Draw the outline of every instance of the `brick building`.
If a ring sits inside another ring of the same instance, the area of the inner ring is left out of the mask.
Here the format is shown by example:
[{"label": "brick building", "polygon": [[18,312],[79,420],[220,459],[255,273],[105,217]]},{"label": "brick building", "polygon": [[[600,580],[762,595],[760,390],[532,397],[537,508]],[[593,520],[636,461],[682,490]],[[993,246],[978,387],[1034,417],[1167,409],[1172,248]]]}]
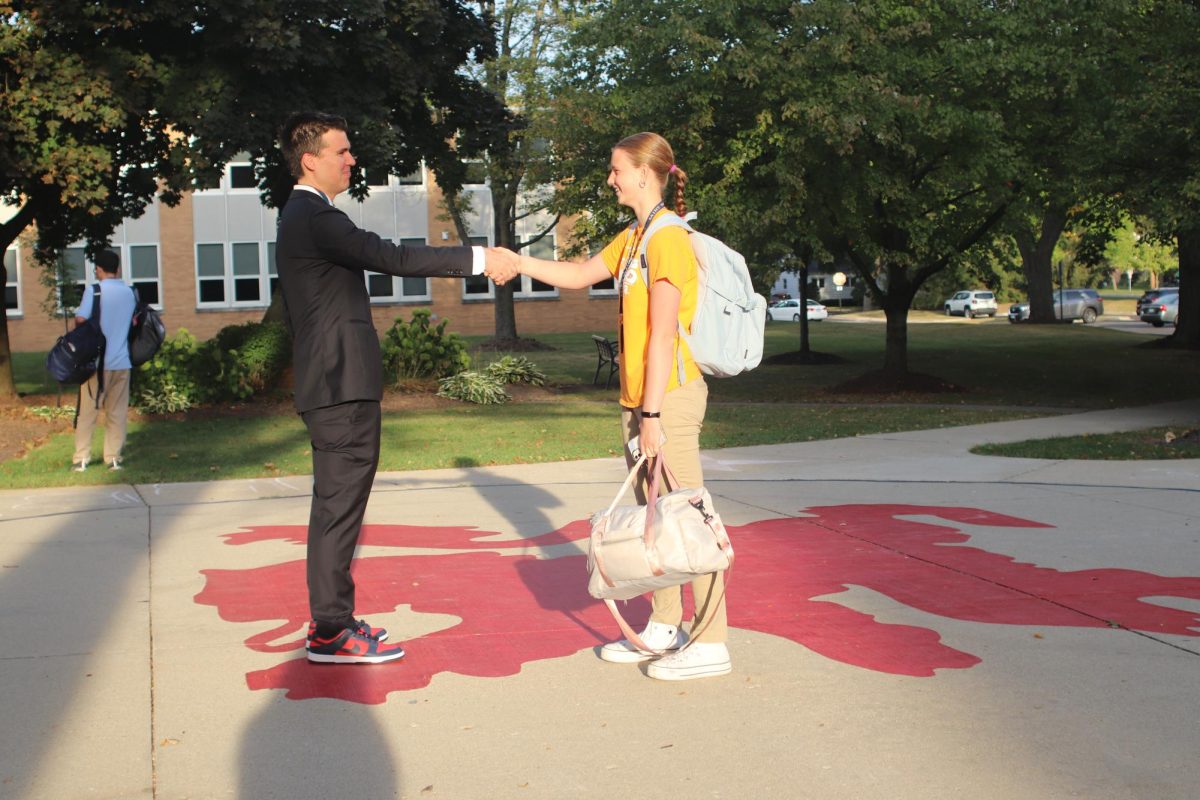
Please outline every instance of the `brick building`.
[{"label": "brick building", "polygon": [[[250,163],[236,161],[227,166],[220,188],[193,192],[173,209],[155,200],[138,219],[127,220],[114,232],[110,246],[121,255],[122,277],[162,311],[170,333],[185,328],[199,339],[209,338],[224,326],[262,319],[275,285],[274,247],[277,211],[261,205]],[[440,204],[441,194],[427,170],[407,176],[367,176],[371,195],[361,202],[343,193],[336,202],[357,224],[395,242],[437,245],[460,243]],[[437,319],[449,319],[448,329],[467,336],[494,332],[493,285],[485,278],[402,278],[370,273],[364,278],[372,300],[376,328],[382,333],[398,316],[407,319],[415,308],[429,308]],[[583,290],[559,290],[523,276],[514,298],[517,329],[521,336],[552,332],[606,332],[616,328],[616,294],[611,282]],[[49,291],[39,278],[42,270],[33,260],[25,236],[4,254],[8,275],[5,293],[11,349],[17,352],[47,350],[63,331],[63,319],[44,310]],[[468,222],[472,244],[491,244],[494,238],[489,188],[482,184],[467,186],[473,212]],[[68,276],[79,287],[94,279],[81,242],[62,255]],[[557,232],[530,247],[531,255],[553,259],[567,226],[559,224]],[[525,239],[542,229],[548,221],[535,215],[518,223],[518,239]],[[0,215],[14,213],[0,205]]]}]

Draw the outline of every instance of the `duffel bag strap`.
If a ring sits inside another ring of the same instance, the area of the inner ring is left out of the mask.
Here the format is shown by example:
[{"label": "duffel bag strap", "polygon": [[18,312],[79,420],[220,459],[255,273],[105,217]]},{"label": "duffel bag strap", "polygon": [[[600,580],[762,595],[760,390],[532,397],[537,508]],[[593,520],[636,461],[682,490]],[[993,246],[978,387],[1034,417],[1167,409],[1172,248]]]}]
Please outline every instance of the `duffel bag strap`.
[{"label": "duffel bag strap", "polygon": [[[638,633],[628,624],[612,599],[605,599],[604,601],[626,640],[640,650],[660,656],[668,655],[670,651],[659,651],[647,646]],[[729,569],[724,571],[724,580],[721,593],[711,611],[706,617],[704,625],[698,630],[690,633],[688,642],[684,646],[675,652],[681,652],[687,649],[706,630],[720,606],[724,602],[732,570],[732,564]]]}]

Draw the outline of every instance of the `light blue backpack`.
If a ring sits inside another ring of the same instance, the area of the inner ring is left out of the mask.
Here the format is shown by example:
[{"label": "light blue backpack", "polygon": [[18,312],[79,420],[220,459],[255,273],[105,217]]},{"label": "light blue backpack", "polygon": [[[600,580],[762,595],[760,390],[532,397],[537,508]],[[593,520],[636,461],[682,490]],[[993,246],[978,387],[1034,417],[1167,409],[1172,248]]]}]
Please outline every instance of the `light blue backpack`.
[{"label": "light blue backpack", "polygon": [[[679,324],[679,333],[687,343],[694,360],[705,375],[716,377],[730,377],[754,368],[760,363],[763,355],[766,309],[766,299],[756,294],[743,256],[713,237],[695,230],[676,214],[668,212],[658,216],[647,229],[640,246],[639,258],[643,279],[649,287],[649,274],[646,253],[648,242],[655,232],[671,225],[686,229],[698,264],[698,296],[695,314],[689,331]],[[679,384],[685,381],[682,353],[677,350]]]}]

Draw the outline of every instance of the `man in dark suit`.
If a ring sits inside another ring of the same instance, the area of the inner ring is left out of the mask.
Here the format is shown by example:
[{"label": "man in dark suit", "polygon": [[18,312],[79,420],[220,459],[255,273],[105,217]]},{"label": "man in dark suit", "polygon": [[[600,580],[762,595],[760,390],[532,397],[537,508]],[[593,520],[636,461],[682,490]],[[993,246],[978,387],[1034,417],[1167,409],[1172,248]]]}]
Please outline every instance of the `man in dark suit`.
[{"label": "man in dark suit", "polygon": [[295,404],[311,436],[314,480],[307,546],[307,578],[311,616],[306,646],[308,660],[327,663],[380,663],[403,657],[401,645],[384,643],[388,633],[354,617],[354,586],[350,568],[380,455],[382,358],[364,279],[365,270],[400,276],[462,276],[485,273],[501,284],[516,274],[517,255],[498,248],[396,246],[359,227],[332,204],[335,196],[349,188],[353,159],[344,118],[316,112],[293,114],[281,131],[281,150],[297,183],[280,215],[275,256],[293,347]]}]

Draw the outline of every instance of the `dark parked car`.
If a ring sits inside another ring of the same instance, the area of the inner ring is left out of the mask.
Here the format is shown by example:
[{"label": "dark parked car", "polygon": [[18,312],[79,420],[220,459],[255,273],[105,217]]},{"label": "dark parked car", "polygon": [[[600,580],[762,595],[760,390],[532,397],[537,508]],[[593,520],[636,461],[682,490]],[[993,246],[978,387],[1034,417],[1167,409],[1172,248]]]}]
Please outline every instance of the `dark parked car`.
[{"label": "dark parked car", "polygon": [[[1087,324],[1095,322],[1104,312],[1103,300],[1095,289],[1065,289],[1053,291],[1054,314],[1057,319],[1070,321],[1078,319]],[[1029,303],[1021,303],[1010,306],[1008,317],[1010,322],[1019,322],[1029,319]]]},{"label": "dark parked car", "polygon": [[1136,312],[1137,316],[1141,317],[1145,306],[1149,305],[1161,300],[1165,299],[1167,295],[1173,294],[1177,296],[1178,292],[1178,287],[1158,287],[1160,288],[1147,290],[1137,301]]},{"label": "dark parked car", "polygon": [[1151,324],[1156,327],[1161,327],[1168,323],[1178,326],[1178,304],[1179,296],[1177,291],[1162,294],[1156,302],[1149,302],[1140,306],[1139,318],[1143,321]]}]

